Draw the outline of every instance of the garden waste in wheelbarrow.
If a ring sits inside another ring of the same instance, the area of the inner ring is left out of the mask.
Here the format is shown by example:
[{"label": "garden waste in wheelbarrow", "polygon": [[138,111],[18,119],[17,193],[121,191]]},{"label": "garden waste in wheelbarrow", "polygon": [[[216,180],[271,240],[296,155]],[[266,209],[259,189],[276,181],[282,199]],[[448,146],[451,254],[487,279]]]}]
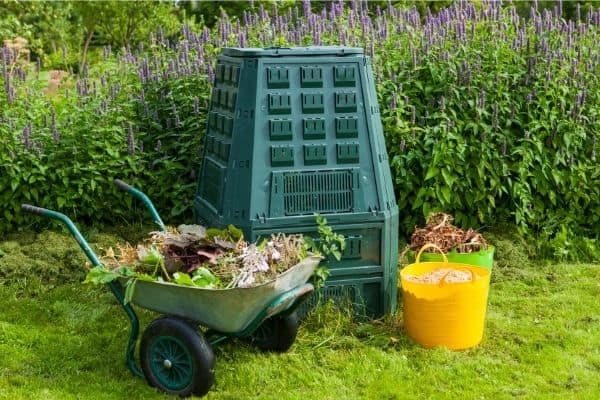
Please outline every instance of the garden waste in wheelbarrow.
[{"label": "garden waste in wheelbarrow", "polygon": [[[262,350],[284,352],[294,343],[298,327],[298,319],[294,311],[314,289],[313,284],[307,283],[320,261],[321,257],[310,255],[272,280],[257,286],[247,288],[207,289],[164,282],[137,280],[130,303],[126,303],[124,289],[128,279],[120,278],[107,283],[112,292],[123,307],[130,320],[131,328],[126,354],[127,365],[134,375],[145,377],[149,384],[169,393],[183,396],[207,394],[214,381],[214,354],[211,347],[232,337],[248,338]],[[102,263],[70,219],[62,213],[24,204],[22,210],[57,220],[65,224],[95,268],[103,268]],[[139,321],[131,303],[140,307],[165,314],[151,322],[144,331],[139,348],[141,369],[137,364],[134,354],[139,333]],[[142,201],[161,230],[165,230],[165,226],[149,198],[144,193],[118,180],[114,180],[117,186]]]},{"label": "garden waste in wheelbarrow", "polygon": [[[189,286],[183,286],[167,282],[154,282],[140,281],[136,282],[135,289],[132,302],[138,306],[159,312],[193,320],[220,332],[230,333],[242,331],[249,326],[256,317],[265,309],[272,308],[268,313],[272,315],[289,308],[299,295],[312,292],[311,284],[303,285],[309,280],[321,257],[311,256],[305,259],[273,280],[258,286],[247,288],[215,289],[207,289]],[[287,293],[294,294],[281,299],[277,304],[272,304],[276,298]]]}]

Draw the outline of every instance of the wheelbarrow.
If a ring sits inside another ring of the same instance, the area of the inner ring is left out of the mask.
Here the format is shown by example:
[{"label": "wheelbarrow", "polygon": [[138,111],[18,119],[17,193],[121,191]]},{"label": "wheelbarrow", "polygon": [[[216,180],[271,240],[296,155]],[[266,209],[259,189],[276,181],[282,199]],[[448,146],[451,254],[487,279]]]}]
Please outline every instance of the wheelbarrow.
[{"label": "wheelbarrow", "polygon": [[[176,285],[168,282],[136,281],[131,303],[124,304],[124,289],[127,279],[123,278],[107,284],[129,318],[131,328],[126,351],[126,364],[134,375],[145,378],[149,384],[165,392],[185,397],[193,394],[201,396],[209,391],[214,381],[214,366],[215,358],[212,347],[231,338],[246,338],[263,351],[286,352],[295,340],[299,323],[295,310],[314,289],[313,284],[307,283],[321,259],[317,256],[309,256],[273,280],[252,288],[209,289]],[[90,261],[93,267],[101,267],[101,262],[74,224],[65,214],[23,203],[22,210],[63,222],[66,226]],[[165,226],[150,199],[142,192],[119,180],[115,180],[116,186],[142,201],[160,229],[165,231]],[[164,315],[153,320],[144,330],[139,345],[140,367],[135,358],[135,350],[139,335],[139,321],[132,304]]]}]

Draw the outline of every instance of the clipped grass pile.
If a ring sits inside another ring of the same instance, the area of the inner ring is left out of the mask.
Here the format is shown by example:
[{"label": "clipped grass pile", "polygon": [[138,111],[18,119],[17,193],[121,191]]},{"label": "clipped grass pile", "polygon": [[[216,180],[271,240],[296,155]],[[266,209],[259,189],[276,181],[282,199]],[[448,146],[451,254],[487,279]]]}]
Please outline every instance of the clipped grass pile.
[{"label": "clipped grass pile", "polygon": [[[45,231],[38,234],[32,233],[8,235],[5,240],[0,241],[0,284],[19,287],[26,293],[34,293],[46,291],[64,283],[82,282],[86,275],[85,263],[87,259],[75,241],[68,235],[51,231]],[[110,234],[93,235],[91,243],[92,247],[100,251],[107,249],[110,244],[122,241],[120,237]]]}]

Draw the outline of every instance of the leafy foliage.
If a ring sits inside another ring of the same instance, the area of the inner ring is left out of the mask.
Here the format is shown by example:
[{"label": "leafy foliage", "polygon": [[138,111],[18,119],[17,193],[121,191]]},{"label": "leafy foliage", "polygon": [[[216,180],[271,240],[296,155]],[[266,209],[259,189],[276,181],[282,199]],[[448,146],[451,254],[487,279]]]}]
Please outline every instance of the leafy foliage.
[{"label": "leafy foliage", "polygon": [[400,208],[414,212],[402,222],[407,230],[433,210],[452,210],[460,226],[491,225],[510,219],[524,232],[539,232],[548,226],[548,220],[560,220],[572,226],[587,228],[587,234],[594,234],[600,215],[598,181],[600,177],[595,147],[598,127],[598,63],[589,59],[597,59],[597,26],[586,26],[582,21],[566,21],[547,13],[540,15],[534,9],[532,18],[528,24],[514,16],[514,9],[502,10],[495,8],[477,10],[471,7],[455,6],[430,19],[424,29],[398,35],[386,43],[384,60],[376,64],[380,72],[379,98],[381,103],[389,105],[384,115],[391,165],[396,181],[396,191]]},{"label": "leafy foliage", "polygon": [[344,236],[334,232],[332,228],[327,223],[326,218],[318,214],[315,215],[317,227],[318,238],[313,239],[309,237],[305,237],[308,247],[312,249],[316,254],[320,254],[326,257],[332,257],[339,261],[341,260],[342,253],[346,245]]},{"label": "leafy foliage", "polygon": [[[406,235],[432,211],[441,210],[454,214],[459,226],[468,227],[512,222],[523,232],[560,240],[564,228],[570,238],[579,234],[597,238],[600,219],[600,174],[597,133],[600,126],[600,54],[598,48],[600,12],[587,7],[564,10],[574,17],[568,20],[558,4],[552,11],[531,5],[528,21],[520,17],[516,9],[493,3],[476,4],[458,3],[422,17],[415,8],[398,8],[382,3],[371,4],[372,14],[363,3],[330,2],[316,14],[308,1],[302,6],[268,10],[261,3],[235,20],[223,13],[212,28],[183,26],[178,35],[169,35],[170,27],[161,28],[138,48],[127,47],[116,53],[107,48],[104,61],[67,79],[55,95],[43,95],[45,82],[39,78],[34,65],[17,61],[3,54],[3,90],[0,94],[0,200],[4,205],[0,232],[29,223],[17,210],[21,201],[59,209],[91,223],[121,221],[137,213],[132,201],[114,191],[109,181],[119,176],[144,189],[173,223],[189,219],[202,151],[202,142],[216,54],[222,46],[318,45],[337,44],[364,47],[373,58],[379,100],[401,219],[401,229]],[[54,111],[56,123],[49,122]]]}]

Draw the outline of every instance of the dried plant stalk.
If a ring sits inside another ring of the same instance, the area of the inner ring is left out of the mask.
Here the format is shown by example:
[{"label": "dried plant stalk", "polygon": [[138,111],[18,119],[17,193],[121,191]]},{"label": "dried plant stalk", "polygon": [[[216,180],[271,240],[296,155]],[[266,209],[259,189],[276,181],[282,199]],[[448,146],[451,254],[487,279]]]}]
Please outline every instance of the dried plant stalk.
[{"label": "dried plant stalk", "polygon": [[[471,229],[463,230],[452,225],[453,218],[451,215],[443,213],[433,213],[428,217],[425,228],[417,228],[411,237],[410,250],[417,251],[426,244],[434,244],[446,253],[454,249],[459,252],[465,253],[476,252],[488,247],[487,243],[481,234]],[[436,251],[431,248],[430,252]]]}]

